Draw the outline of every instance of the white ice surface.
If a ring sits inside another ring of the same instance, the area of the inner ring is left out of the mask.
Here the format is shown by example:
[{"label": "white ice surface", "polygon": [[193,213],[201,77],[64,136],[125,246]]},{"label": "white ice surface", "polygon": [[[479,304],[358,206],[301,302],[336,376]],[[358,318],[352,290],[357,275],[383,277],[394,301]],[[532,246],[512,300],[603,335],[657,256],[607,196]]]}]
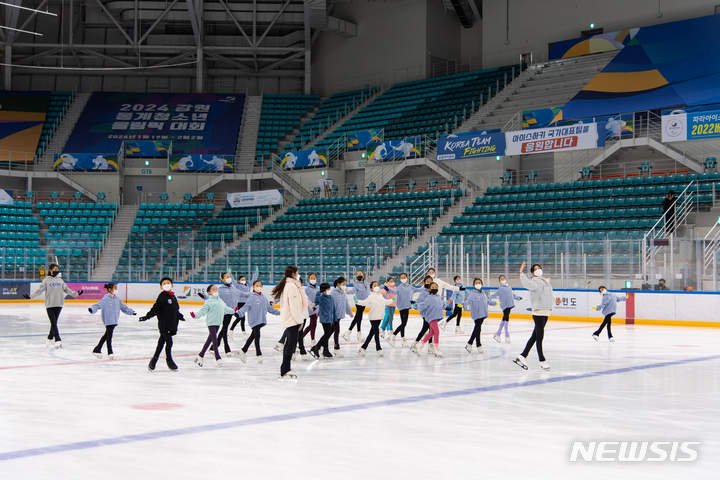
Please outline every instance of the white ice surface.
[{"label": "white ice surface", "polygon": [[[319,478],[348,479],[565,478],[600,479],[717,478],[720,465],[720,329],[703,328],[614,325],[615,343],[609,343],[605,334],[597,344],[590,336],[597,324],[552,321],[546,326],[545,353],[553,370],[541,372],[534,349],[526,372],[510,361],[522,350],[533,326],[530,321],[510,320],[512,344],[498,344],[491,338],[500,320],[487,319],[483,332],[484,354],[469,354],[463,349],[473,323],[463,320],[464,335],[454,335],[452,325],[441,336],[442,359],[414,356],[408,349],[383,343],[385,358],[378,358],[372,345],[364,359],[357,355],[358,342],[343,343],[344,359],[293,362],[298,381],[277,381],[281,355],[272,349],[282,332],[276,316],[262,332],[264,364],[258,365],[251,349],[246,365],[237,358],[226,358],[219,368],[207,353],[202,369],[192,362],[208,333],[203,321],[190,319],[189,311],[200,307],[182,308],[188,318],[175,338],[174,354],[180,372],[169,372],[162,357],[154,374],[145,369],[157,341],[156,320],[138,324],[137,317],[122,316],[114,337],[115,361],[97,360],[90,352],[104,331],[98,315],[89,315],[86,304],[66,305],[59,322],[64,349],[45,349],[49,321],[41,304],[12,304],[0,306],[0,479],[78,479]],[[570,463],[572,441],[700,441],[696,462]],[[169,410],[140,410],[132,407],[145,404],[177,404],[181,407]],[[412,316],[408,328],[409,341],[419,332],[421,319]],[[238,326],[232,348],[240,348],[242,337]],[[141,314],[150,309],[148,304],[130,305]],[[369,331],[369,321],[363,321],[363,332]]]}]

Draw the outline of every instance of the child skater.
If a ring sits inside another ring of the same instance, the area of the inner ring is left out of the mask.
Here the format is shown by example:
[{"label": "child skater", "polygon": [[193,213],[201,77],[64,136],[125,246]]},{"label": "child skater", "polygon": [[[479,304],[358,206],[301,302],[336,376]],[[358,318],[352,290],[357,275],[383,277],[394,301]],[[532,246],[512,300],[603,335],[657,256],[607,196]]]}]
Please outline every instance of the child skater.
[{"label": "child skater", "polygon": [[[308,274],[308,284],[304,288],[305,293],[311,303],[312,303],[319,292],[317,284],[317,275],[312,272]],[[302,334],[304,338],[309,332],[311,336],[311,346],[314,347],[316,343],[315,340],[315,335],[318,317],[316,310],[309,309],[309,324]]]},{"label": "child skater", "polygon": [[466,289],[462,284],[460,276],[455,276],[453,279],[458,290],[453,292],[449,301],[454,304],[454,308],[451,314],[444,320],[440,321],[439,327],[444,331],[446,330],[446,326],[453,318],[457,318],[455,332],[457,334],[464,334],[460,326],[463,312],[463,306],[466,296]]},{"label": "child skater", "polygon": [[[252,292],[250,287],[247,284],[246,277],[241,275],[236,286],[241,292],[240,301],[238,302],[236,311],[242,308],[245,304],[245,302]],[[240,323],[243,334],[243,339],[247,340],[247,335],[245,331],[245,317],[240,315],[232,324],[228,333],[229,340],[233,340],[234,336],[234,330],[238,323]],[[251,286],[257,280],[259,273],[258,267],[255,267],[255,271],[253,274],[251,281]]]},{"label": "child skater", "polygon": [[[415,310],[419,310],[419,305],[426,299],[429,294],[430,285],[433,283],[433,278],[429,275],[423,279],[424,286],[421,290],[416,300],[412,302],[415,306]],[[421,314],[423,321],[423,326],[415,341],[411,344],[410,349],[411,351],[416,350],[415,349],[423,337],[429,330],[429,325],[427,319]],[[433,353],[433,348],[431,344],[428,349],[429,353]]]},{"label": "child skater", "polygon": [[474,282],[474,289],[470,293],[466,302],[470,307],[470,313],[475,325],[470,338],[465,348],[468,353],[472,353],[472,346],[473,340],[475,340],[478,353],[483,353],[481,341],[481,329],[483,321],[488,317],[487,305],[497,305],[497,303],[489,299],[486,294],[482,291],[483,283],[481,279],[475,277]]},{"label": "child skater", "polygon": [[[228,307],[226,303],[220,298],[218,289],[216,285],[211,285],[207,287],[208,297],[203,306],[197,313],[191,312],[192,318],[205,317],[209,333],[208,337],[201,350],[194,360],[197,365],[203,367],[203,357],[211,343],[218,367],[223,364],[219,353],[217,334],[221,324],[228,325],[223,323],[223,316],[236,315],[233,308]],[[230,353],[228,348],[225,353]]]},{"label": "child skater", "polygon": [[175,371],[179,370],[172,357],[173,336],[177,334],[179,321],[185,321],[184,316],[180,313],[177,299],[175,295],[172,291],[173,285],[172,280],[168,277],[163,277],[160,281],[161,292],[150,311],[144,316],[140,317],[138,321],[143,322],[156,316],[158,320],[158,327],[160,335],[155,352],[148,365],[148,371],[154,371],[160,354],[164,346],[166,355],[166,362],[168,367],[171,371]]},{"label": "child skater", "polygon": [[338,277],[334,282],[335,287],[332,291],[331,295],[335,303],[335,310],[336,320],[333,325],[334,333],[334,356],[340,358],[344,357],[339,344],[340,321],[344,318],[343,312],[348,316],[352,316],[352,312],[346,294],[347,290],[346,285],[346,281],[344,277]]},{"label": "child skater", "polygon": [[395,331],[388,335],[387,341],[393,348],[395,345],[395,339],[398,334],[401,334],[402,343],[402,347],[406,347],[407,343],[405,337],[405,330],[407,325],[412,298],[414,294],[423,289],[422,285],[415,287],[408,284],[408,275],[405,273],[401,273],[400,278],[401,284],[396,289],[397,294],[396,303],[400,314],[401,324]]},{"label": "child skater", "polygon": [[371,325],[371,330],[364,343],[358,351],[359,355],[364,357],[368,347],[373,338],[375,339],[376,350],[379,356],[383,357],[379,334],[379,327],[385,313],[387,306],[394,302],[392,299],[385,299],[380,293],[380,288],[378,282],[374,281],[370,284],[371,292],[365,300],[358,300],[358,304],[370,309],[369,310],[369,318]]},{"label": "child skater", "polygon": [[59,316],[64,305],[65,298],[66,294],[75,297],[82,295],[83,290],[76,292],[69,289],[63,280],[57,264],[51,264],[48,270],[48,274],[39,287],[32,295],[23,295],[27,299],[33,299],[45,292],[45,304],[47,313],[50,323],[50,330],[46,342],[46,347],[62,348],[62,344],[58,328],[58,324]]},{"label": "child skater", "polygon": [[247,300],[243,307],[238,310],[237,315],[241,317],[247,313],[248,315],[248,323],[252,331],[243,348],[238,352],[244,364],[246,361],[246,354],[249,349],[250,345],[254,342],[256,353],[257,362],[262,365],[262,353],[260,347],[260,331],[267,323],[266,315],[269,313],[273,315],[279,316],[280,312],[273,307],[268,300],[262,293],[263,285],[261,281],[257,280],[252,284],[253,292]]},{"label": "child skater", "polygon": [[506,277],[503,275],[499,275],[499,281],[500,285],[495,293],[488,298],[492,299],[499,298],[500,302],[500,307],[503,312],[503,317],[499,327],[496,333],[493,337],[498,343],[501,343],[501,334],[504,328],[505,334],[505,343],[511,343],[508,329],[510,312],[515,305],[513,300],[522,300],[522,297],[516,295],[508,284]]},{"label": "child skater", "polygon": [[316,359],[320,358],[320,349],[324,350],[321,355],[325,358],[332,358],[333,356],[329,351],[328,345],[330,337],[333,333],[333,325],[337,320],[338,315],[335,312],[335,301],[331,295],[332,288],[329,283],[322,283],[313,301],[316,306],[317,316],[323,329],[323,334],[318,343],[313,346],[310,350],[310,354]]},{"label": "child skater", "polygon": [[[226,355],[233,355],[228,341],[230,324],[235,316],[235,323],[241,320],[234,314],[237,309],[235,306],[246,301],[250,294],[242,289],[243,285],[234,280],[230,270],[226,272],[222,273],[220,277],[223,284],[217,287],[218,296],[220,300],[234,311],[223,315],[222,326],[217,336],[217,341],[218,345],[222,344]],[[208,301],[208,295],[202,295],[201,297]],[[209,348],[214,352],[215,345],[214,344]],[[243,330],[244,332],[244,322],[241,322]]]},{"label": "child skater", "polygon": [[530,270],[533,278],[528,278],[523,272],[527,262],[523,262],[520,268],[520,278],[523,286],[530,291],[531,303],[533,319],[535,326],[532,334],[523,351],[513,362],[526,370],[529,368],[526,362],[527,357],[532,347],[536,344],[540,365],[543,370],[550,370],[550,366],[546,361],[544,354],[542,344],[544,336],[544,329],[550,314],[554,305],[554,294],[548,279],[543,277],[543,271],[541,266],[537,264],[533,265]]},{"label": "child skater", "polygon": [[385,338],[386,334],[386,330],[390,330],[392,333],[394,315],[396,308],[397,291],[395,285],[394,278],[389,277],[381,288],[381,293],[385,298],[393,300],[386,308],[385,315],[380,327],[380,337]]},{"label": "child skater", "polygon": [[611,318],[616,314],[616,305],[618,301],[623,302],[628,298],[625,296],[617,296],[609,292],[605,286],[599,287],[599,291],[602,296],[601,304],[594,308],[606,316],[599,328],[592,335],[595,341],[599,341],[599,336],[605,326],[607,326],[608,337],[610,342],[615,342],[611,332]]},{"label": "child skater", "polygon": [[[366,281],[364,281],[364,275],[363,271],[359,270],[356,273],[356,283],[354,283],[353,287],[347,290],[346,293],[355,295],[356,300],[361,301],[366,299],[370,292],[369,287]],[[354,327],[357,326],[357,337],[358,341],[364,341],[361,331],[361,324],[365,307],[360,304],[356,303],[356,312],[348,330],[343,334],[343,338],[347,341],[349,341],[350,336]]]},{"label": "child skater", "polygon": [[117,295],[117,285],[114,283],[110,283],[103,285],[108,293],[97,303],[87,309],[92,315],[101,309],[101,318],[106,329],[104,334],[92,353],[98,358],[102,358],[101,350],[104,343],[107,343],[107,353],[110,360],[114,359],[112,344],[113,331],[117,325],[121,311],[127,315],[137,315],[135,311],[124,304]]},{"label": "child skater", "polygon": [[441,299],[438,295],[439,289],[437,283],[433,282],[430,286],[428,295],[418,306],[420,313],[427,322],[429,331],[417,346],[412,350],[416,355],[420,356],[423,348],[428,341],[434,339],[434,352],[436,357],[442,357],[442,353],[439,349],[439,331],[438,322],[443,319],[443,303]]}]

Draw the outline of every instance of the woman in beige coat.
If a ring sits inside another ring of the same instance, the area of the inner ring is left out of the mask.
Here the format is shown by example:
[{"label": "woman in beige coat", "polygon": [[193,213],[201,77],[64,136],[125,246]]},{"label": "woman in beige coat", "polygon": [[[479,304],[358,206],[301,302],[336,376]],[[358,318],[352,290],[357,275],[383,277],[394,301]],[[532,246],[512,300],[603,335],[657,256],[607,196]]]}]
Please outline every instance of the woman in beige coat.
[{"label": "woman in beige coat", "polygon": [[299,276],[297,267],[293,266],[288,266],[285,271],[285,276],[272,291],[272,297],[279,301],[280,309],[280,319],[282,327],[285,328],[286,339],[283,351],[283,360],[280,373],[280,378],[297,378],[297,376],[291,368],[291,363],[292,357],[298,342],[298,336],[302,327],[304,318],[308,308],[308,301],[298,280]]}]

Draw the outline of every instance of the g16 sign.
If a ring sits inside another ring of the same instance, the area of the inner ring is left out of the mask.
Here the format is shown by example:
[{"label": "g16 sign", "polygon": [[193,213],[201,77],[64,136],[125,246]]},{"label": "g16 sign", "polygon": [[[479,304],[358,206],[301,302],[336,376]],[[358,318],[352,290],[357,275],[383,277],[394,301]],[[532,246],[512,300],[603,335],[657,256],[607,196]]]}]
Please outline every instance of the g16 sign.
[{"label": "g16 sign", "polygon": [[78,121],[65,147],[64,152],[93,153],[113,152],[119,150],[122,142],[150,141],[162,146],[164,142],[171,143],[172,152],[176,154],[210,154],[233,155],[235,150],[244,103],[244,95],[189,94],[112,93],[98,92],[93,94]]},{"label": "g16 sign", "polygon": [[541,153],[564,150],[587,149],[605,146],[605,122],[539,129],[529,131],[509,132],[505,133],[507,145],[505,155],[515,155]]}]

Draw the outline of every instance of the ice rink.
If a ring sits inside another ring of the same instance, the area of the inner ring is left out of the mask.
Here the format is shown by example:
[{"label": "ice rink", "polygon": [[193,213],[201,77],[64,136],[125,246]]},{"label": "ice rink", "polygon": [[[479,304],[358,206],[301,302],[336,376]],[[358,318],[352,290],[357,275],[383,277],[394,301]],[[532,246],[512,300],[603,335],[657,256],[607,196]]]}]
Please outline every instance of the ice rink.
[{"label": "ice rink", "polygon": [[[281,354],[272,349],[282,332],[276,316],[262,331],[263,365],[258,365],[251,349],[246,365],[238,358],[226,358],[219,368],[208,353],[202,369],[192,362],[208,333],[203,320],[192,320],[187,313],[200,307],[181,307],[189,321],[181,324],[173,352],[180,371],[169,372],[162,357],[155,372],[145,369],[157,341],[156,320],[138,324],[137,317],[122,316],[114,337],[115,360],[97,359],[90,353],[104,331],[99,316],[87,313],[88,303],[66,304],[59,323],[64,349],[45,349],[49,324],[42,304],[3,304],[0,321],[0,479],[91,479],[304,478],[360,479],[557,478],[716,479],[720,463],[720,329],[614,324],[615,343],[609,343],[604,332],[598,343],[590,337],[597,324],[548,321],[544,349],[552,371],[541,372],[534,349],[528,357],[530,368],[526,372],[510,361],[521,351],[532,329],[531,321],[511,320],[512,344],[497,344],[492,337],[500,319],[486,319],[482,338],[485,354],[469,354],[463,349],[473,325],[466,319],[463,323],[464,335],[453,335],[451,326],[441,337],[442,360],[425,354],[420,359],[398,343],[394,349],[383,341],[385,357],[380,359],[371,346],[365,359],[357,356],[357,340],[342,346],[345,359],[294,361],[298,381],[278,381]],[[574,442],[699,442],[696,461],[663,461],[621,462],[569,461]],[[419,333],[421,319],[411,316],[408,338]],[[239,326],[231,343],[234,350],[242,347]],[[129,304],[142,316],[151,305]],[[369,321],[363,321],[363,332],[369,332]]]}]

